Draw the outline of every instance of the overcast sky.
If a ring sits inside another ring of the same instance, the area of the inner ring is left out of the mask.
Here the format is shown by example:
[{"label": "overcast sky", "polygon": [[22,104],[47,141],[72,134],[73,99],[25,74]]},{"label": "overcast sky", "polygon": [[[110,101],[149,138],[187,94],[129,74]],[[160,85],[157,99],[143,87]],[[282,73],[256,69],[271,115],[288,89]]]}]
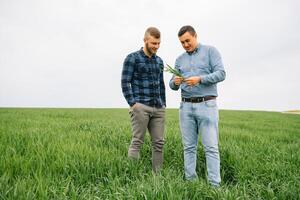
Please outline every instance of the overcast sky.
[{"label": "overcast sky", "polygon": [[[173,65],[177,56],[183,52],[182,48],[177,37],[177,33],[181,26],[189,24],[195,27],[200,43],[214,46],[220,51],[227,74],[226,80],[218,84],[219,97],[218,104],[221,109],[263,110],[280,111],[295,109],[300,109],[300,4],[298,0],[251,0],[228,0],[224,1],[210,0],[179,1],[171,0],[160,1],[156,0],[48,0],[0,0],[0,107],[128,107],[121,91],[120,80],[123,61],[127,55],[143,46],[143,35],[146,28],[150,26],[157,26],[162,33],[161,44],[158,54],[166,63]],[[177,108],[180,101],[180,92],[171,90],[167,85],[172,75],[165,73],[165,80],[167,96],[167,107]]]}]

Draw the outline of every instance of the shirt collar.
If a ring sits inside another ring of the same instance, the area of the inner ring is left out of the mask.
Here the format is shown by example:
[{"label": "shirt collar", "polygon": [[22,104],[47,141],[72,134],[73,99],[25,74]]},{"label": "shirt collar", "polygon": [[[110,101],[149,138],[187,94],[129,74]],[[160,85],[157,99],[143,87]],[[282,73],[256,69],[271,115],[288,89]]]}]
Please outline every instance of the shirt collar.
[{"label": "shirt collar", "polygon": [[[143,47],[141,47],[140,52],[144,57],[149,58],[144,52],[143,49]],[[153,57],[155,59],[156,58],[156,54],[154,54],[151,56],[151,60]]]},{"label": "shirt collar", "polygon": [[200,42],[195,49],[191,52],[187,52],[188,54],[189,55],[190,55],[194,54],[198,52],[200,48]]}]

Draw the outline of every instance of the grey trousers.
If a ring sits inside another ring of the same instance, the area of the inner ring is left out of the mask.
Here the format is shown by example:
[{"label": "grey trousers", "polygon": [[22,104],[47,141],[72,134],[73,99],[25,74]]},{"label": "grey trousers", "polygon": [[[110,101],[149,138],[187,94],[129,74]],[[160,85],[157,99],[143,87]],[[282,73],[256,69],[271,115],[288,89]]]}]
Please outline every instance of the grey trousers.
[{"label": "grey trousers", "polygon": [[144,139],[147,128],[151,137],[152,145],[152,168],[155,173],[162,167],[163,161],[163,155],[164,135],[165,113],[165,108],[157,108],[148,106],[143,104],[138,103],[132,108],[130,108],[129,113],[131,118],[132,128],[132,134],[133,132],[131,143],[129,147],[128,153],[128,157],[131,158],[138,159],[141,146],[144,142]]}]

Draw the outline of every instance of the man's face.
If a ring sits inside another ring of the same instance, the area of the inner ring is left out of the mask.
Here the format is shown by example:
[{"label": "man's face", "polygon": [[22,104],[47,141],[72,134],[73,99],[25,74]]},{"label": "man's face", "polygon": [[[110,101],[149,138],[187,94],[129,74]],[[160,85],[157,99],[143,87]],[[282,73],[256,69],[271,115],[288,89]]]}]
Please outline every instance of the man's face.
[{"label": "man's face", "polygon": [[180,35],[179,39],[184,49],[188,52],[193,52],[197,46],[198,42],[197,44],[197,35],[195,34],[194,36],[189,33],[190,32],[185,32],[181,37]]},{"label": "man's face", "polygon": [[148,37],[144,39],[145,46],[147,51],[148,51],[148,53],[152,55],[156,53],[160,46],[160,39],[158,39],[150,35],[149,37],[148,35]]}]

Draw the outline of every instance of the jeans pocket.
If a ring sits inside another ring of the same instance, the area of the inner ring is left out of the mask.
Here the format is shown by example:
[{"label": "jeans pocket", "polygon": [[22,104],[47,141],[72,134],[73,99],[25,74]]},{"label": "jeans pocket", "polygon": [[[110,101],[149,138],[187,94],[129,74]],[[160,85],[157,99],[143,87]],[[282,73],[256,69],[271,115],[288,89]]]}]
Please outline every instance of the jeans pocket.
[{"label": "jeans pocket", "polygon": [[128,112],[130,117],[132,118],[133,116],[133,112],[132,107],[131,109],[130,107]]},{"label": "jeans pocket", "polygon": [[207,100],[209,101],[205,101],[205,105],[208,107],[216,107],[217,105],[217,104],[216,100]]}]

